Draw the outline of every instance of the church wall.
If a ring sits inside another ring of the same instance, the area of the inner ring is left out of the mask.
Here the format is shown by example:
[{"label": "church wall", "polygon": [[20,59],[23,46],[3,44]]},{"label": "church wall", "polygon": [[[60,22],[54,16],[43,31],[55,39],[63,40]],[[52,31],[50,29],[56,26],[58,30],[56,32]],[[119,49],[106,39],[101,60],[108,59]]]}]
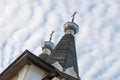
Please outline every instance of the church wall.
[{"label": "church wall", "polygon": [[45,77],[46,73],[45,71],[32,64],[31,65],[27,65],[20,70],[20,72],[11,80],[42,80],[43,77]]}]

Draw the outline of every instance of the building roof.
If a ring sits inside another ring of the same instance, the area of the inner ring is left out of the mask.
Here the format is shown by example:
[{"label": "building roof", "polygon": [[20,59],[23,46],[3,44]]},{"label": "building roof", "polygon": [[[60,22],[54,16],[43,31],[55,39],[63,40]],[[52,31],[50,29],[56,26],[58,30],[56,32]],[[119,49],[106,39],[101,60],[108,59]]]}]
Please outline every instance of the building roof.
[{"label": "building roof", "polygon": [[61,66],[62,64],[63,70],[63,71],[67,69],[67,68],[74,67],[75,71],[77,75],[77,77],[79,77],[78,70],[77,59],[76,52],[75,43],[74,36],[71,34],[65,34],[59,42],[53,51],[48,59],[48,62],[51,64],[55,63],[57,60],[60,64]]},{"label": "building roof", "polygon": [[36,56],[32,53],[29,51],[27,50],[23,52],[23,54],[18,57],[12,64],[8,66],[8,68],[3,71],[0,75],[0,80],[9,80],[13,78],[21,69],[23,67],[27,64],[30,65],[31,63],[34,64],[40,68],[44,70],[49,73],[44,79],[43,77],[43,80],[47,80],[53,78],[55,76],[59,76],[63,77],[68,80],[80,80],[76,78],[75,78],[60,71],[53,66],[46,62],[40,58]]}]

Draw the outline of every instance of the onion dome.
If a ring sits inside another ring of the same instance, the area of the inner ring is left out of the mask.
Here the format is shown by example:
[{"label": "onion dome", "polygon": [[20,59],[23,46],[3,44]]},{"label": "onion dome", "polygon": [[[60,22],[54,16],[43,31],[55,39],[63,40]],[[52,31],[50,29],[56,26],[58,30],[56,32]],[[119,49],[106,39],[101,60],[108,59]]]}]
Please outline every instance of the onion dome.
[{"label": "onion dome", "polygon": [[46,41],[41,44],[42,50],[48,48],[46,49],[53,50],[55,46],[51,41],[50,41]]},{"label": "onion dome", "polygon": [[79,26],[74,22],[68,22],[64,24],[64,32],[67,34],[72,34],[72,35],[76,34],[79,30]]}]

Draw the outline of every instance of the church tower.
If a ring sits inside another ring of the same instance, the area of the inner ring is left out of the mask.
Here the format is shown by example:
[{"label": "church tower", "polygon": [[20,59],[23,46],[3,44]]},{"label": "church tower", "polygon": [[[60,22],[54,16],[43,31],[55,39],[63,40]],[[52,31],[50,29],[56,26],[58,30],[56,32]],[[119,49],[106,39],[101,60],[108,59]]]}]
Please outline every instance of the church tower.
[{"label": "church tower", "polygon": [[79,77],[78,72],[77,58],[76,54],[75,41],[75,37],[74,35],[78,32],[79,28],[77,24],[73,22],[68,22],[64,24],[64,30],[65,34],[64,35],[61,39],[57,45],[54,49],[47,61],[54,66],[61,71],[63,71],[65,73],[77,78]]},{"label": "church tower", "polygon": [[0,80],[80,80],[79,75],[77,61],[76,49],[75,44],[75,34],[77,34],[79,30],[79,26],[74,22],[74,17],[76,13],[74,13],[72,17],[72,22],[68,22],[64,24],[64,31],[65,33],[61,39],[56,46],[51,42],[53,31],[51,34],[50,40],[48,41],[43,42],[41,46],[42,48],[42,53],[38,56],[34,55],[34,54],[27,50],[20,56],[5,70],[0,74]]}]

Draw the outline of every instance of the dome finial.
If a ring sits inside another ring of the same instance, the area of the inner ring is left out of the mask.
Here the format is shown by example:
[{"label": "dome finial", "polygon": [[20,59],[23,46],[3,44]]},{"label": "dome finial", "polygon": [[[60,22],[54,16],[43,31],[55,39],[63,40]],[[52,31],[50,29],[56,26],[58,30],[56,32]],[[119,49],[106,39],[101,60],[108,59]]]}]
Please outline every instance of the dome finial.
[{"label": "dome finial", "polygon": [[74,22],[75,15],[77,14],[76,10],[71,17],[72,17],[72,22]]},{"label": "dome finial", "polygon": [[50,55],[55,46],[51,41],[53,33],[55,32],[53,30],[52,33],[51,32],[49,41],[45,41],[41,44],[42,50],[42,54],[41,52],[40,56],[42,59],[46,59],[48,57],[45,57],[47,56],[43,57],[44,54]]},{"label": "dome finial", "polygon": [[49,41],[44,41],[41,45],[42,49],[42,53],[38,56],[42,59],[45,60],[48,58],[48,55],[49,57],[51,53],[55,46],[51,41],[52,40],[52,36],[54,32],[53,30],[51,34],[50,33],[50,37]]},{"label": "dome finial", "polygon": [[75,34],[79,31],[79,27],[74,21],[75,16],[77,13],[78,12],[73,12],[75,13],[71,16],[72,18],[72,22],[68,22],[64,24],[64,31],[66,34],[70,34],[74,35]]},{"label": "dome finial", "polygon": [[52,36],[55,31],[52,31],[50,35],[50,37],[49,41],[53,40],[52,39]]}]

